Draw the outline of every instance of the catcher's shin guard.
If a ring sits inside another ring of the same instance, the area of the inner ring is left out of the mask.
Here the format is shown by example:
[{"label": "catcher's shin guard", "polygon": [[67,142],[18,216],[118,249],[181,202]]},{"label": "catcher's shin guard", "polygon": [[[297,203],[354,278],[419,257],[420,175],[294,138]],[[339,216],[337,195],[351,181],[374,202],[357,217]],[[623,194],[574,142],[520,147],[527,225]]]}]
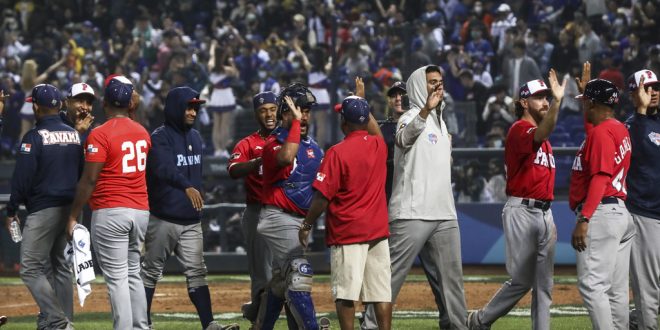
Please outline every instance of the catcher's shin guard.
[{"label": "catcher's shin guard", "polygon": [[253,329],[256,330],[264,330],[273,329],[275,323],[279,317],[281,311],[284,304],[284,298],[281,298],[275,295],[272,290],[268,289],[262,293],[258,313],[256,319],[254,322]]},{"label": "catcher's shin guard", "polygon": [[311,266],[307,260],[303,258],[298,258],[291,261],[286,271],[286,275],[288,287],[286,293],[286,302],[294,318],[300,329],[315,330],[318,328],[314,306],[311,295],[312,279],[313,272]]}]

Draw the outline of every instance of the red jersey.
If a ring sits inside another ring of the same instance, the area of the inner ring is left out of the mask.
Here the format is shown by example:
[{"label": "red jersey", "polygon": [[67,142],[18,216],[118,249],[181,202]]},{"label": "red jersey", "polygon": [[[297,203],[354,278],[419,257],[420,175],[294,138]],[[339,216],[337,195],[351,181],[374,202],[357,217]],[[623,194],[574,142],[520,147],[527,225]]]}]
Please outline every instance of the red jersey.
[{"label": "red jersey", "polygon": [[151,141],[148,132],[139,124],[129,118],[113,118],[91,131],[86,141],[86,161],[104,163],[89,203],[92,210],[107,208],[120,207],[149,210],[146,180],[145,181],[146,158],[151,146]]},{"label": "red jersey", "polygon": [[368,135],[367,131],[361,130],[352,132],[342,141],[328,150],[319,168],[313,187],[321,193],[330,201],[326,215],[326,243],[330,246],[369,242],[376,239],[389,237],[388,218],[386,196],[384,188],[387,170],[386,166],[387,154],[387,146],[382,137]]},{"label": "red jersey", "polygon": [[261,200],[264,205],[272,205],[278,207],[287,211],[294,212],[301,215],[305,215],[307,213],[301,209],[286,196],[282,188],[274,185],[276,183],[287,179],[290,175],[294,168],[294,165],[289,165],[281,168],[277,163],[276,156],[283,144],[278,141],[275,135],[271,135],[267,138],[262,155],[262,167],[263,171],[262,182],[262,198]]},{"label": "red jersey", "polygon": [[549,141],[543,141],[540,145],[534,142],[534,136],[537,126],[525,120],[519,120],[511,126],[508,132],[505,144],[505,165],[507,182],[506,189],[506,194],[509,196],[549,201],[554,199],[555,167],[555,162]]},{"label": "red jersey", "polygon": [[631,143],[628,131],[624,125],[615,119],[609,119],[592,128],[586,139],[579,149],[573,163],[569,190],[569,207],[574,210],[579,204],[585,201],[592,176],[599,173],[608,174],[611,178],[611,184],[607,185],[603,197],[617,197],[625,200],[627,193],[625,180],[630,166],[631,150]]},{"label": "red jersey", "polygon": [[[228,169],[230,171],[232,166],[238,163],[243,163],[262,156],[263,149],[267,140],[261,136],[258,131],[252,134],[239,141],[233,150],[233,152],[229,160]],[[261,165],[258,171],[251,173],[245,177],[246,203],[261,203],[263,167]]]}]

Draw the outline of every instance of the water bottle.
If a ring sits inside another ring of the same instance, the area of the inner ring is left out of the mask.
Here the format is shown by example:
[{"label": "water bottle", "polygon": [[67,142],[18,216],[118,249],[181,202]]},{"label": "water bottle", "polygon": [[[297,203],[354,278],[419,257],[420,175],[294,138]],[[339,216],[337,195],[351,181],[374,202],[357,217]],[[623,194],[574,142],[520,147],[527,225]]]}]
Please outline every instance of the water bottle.
[{"label": "water bottle", "polygon": [[12,240],[16,243],[21,242],[22,240],[22,236],[19,222],[17,220],[13,220],[10,225],[10,232]]}]

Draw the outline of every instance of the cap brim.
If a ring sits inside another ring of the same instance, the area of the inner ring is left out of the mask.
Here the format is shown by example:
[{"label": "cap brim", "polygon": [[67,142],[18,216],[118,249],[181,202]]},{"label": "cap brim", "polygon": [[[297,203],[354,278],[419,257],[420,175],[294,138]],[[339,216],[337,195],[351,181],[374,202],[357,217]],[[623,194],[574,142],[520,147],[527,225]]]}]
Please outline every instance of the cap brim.
[{"label": "cap brim", "polygon": [[206,102],[206,100],[198,99],[194,98],[190,100],[189,99],[188,103],[201,104],[207,103]]},{"label": "cap brim", "polygon": [[397,86],[398,87],[393,87],[388,90],[387,92],[387,96],[391,96],[394,92],[399,91],[406,93],[407,92],[406,89],[402,88]]},{"label": "cap brim", "polygon": [[90,96],[91,98],[96,99],[96,96],[94,94],[85,92],[80,92],[79,94],[73,95],[67,98],[77,98],[81,96]]},{"label": "cap brim", "polygon": [[584,94],[578,94],[580,95],[577,95],[573,98],[577,99],[581,99],[584,98]]},{"label": "cap brim", "polygon": [[25,102],[33,103],[31,102],[33,102],[33,98],[31,96],[26,98],[25,97]]}]

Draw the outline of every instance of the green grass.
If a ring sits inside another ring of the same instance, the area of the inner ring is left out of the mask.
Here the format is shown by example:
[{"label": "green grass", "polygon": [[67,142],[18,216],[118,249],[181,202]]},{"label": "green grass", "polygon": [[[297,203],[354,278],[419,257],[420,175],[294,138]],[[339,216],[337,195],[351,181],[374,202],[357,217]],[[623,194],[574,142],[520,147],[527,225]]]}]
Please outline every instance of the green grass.
[{"label": "green grass", "polygon": [[[201,329],[197,319],[189,316],[165,316],[159,314],[154,316],[154,325],[157,330]],[[112,328],[112,321],[109,313],[81,313],[76,315],[75,329],[80,330],[99,330]],[[553,316],[551,320],[551,328],[560,330],[591,329],[590,321],[587,316]],[[437,318],[421,318],[394,318],[392,329],[438,329]],[[496,322],[491,329],[497,330],[526,329],[531,329],[531,321],[529,317],[504,317]],[[8,324],[3,329],[11,330],[34,329],[36,318],[31,316],[11,318]],[[223,324],[238,322],[242,329],[249,329],[249,323],[240,318],[219,320]],[[332,329],[339,329],[338,322],[334,313],[329,315]],[[275,329],[287,330],[286,322],[283,318],[277,322]]]}]

